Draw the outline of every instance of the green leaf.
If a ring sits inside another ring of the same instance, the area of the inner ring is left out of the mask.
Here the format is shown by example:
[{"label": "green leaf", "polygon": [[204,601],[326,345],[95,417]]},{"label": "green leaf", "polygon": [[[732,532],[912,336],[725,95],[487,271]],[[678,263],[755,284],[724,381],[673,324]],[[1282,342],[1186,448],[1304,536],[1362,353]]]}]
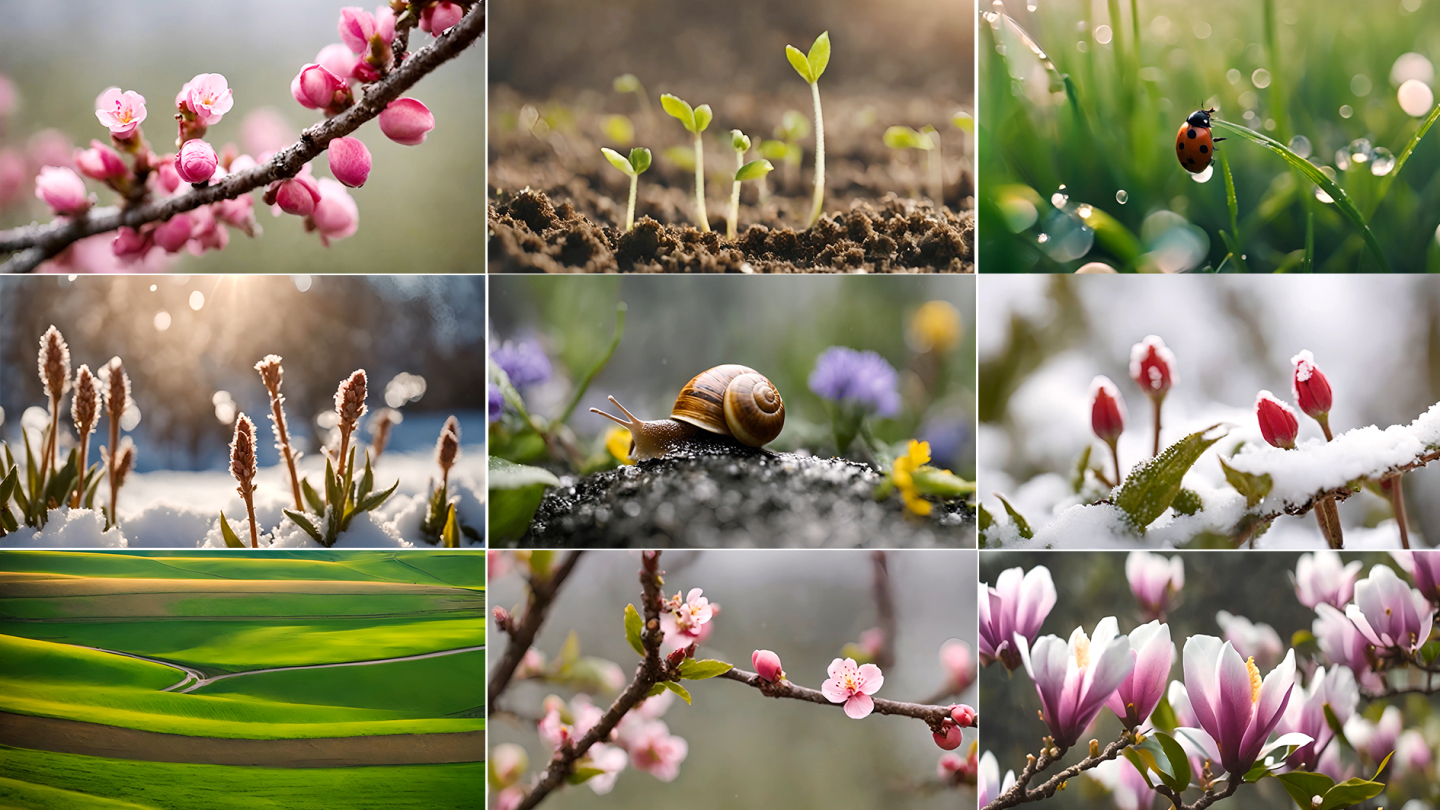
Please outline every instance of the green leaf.
[{"label": "green leaf", "polygon": [[1167,448],[1158,456],[1137,465],[1114,496],[1114,504],[1128,516],[1135,527],[1142,531],[1169,507],[1179,492],[1185,475],[1204,451],[1224,436],[1223,432],[1208,439],[1206,435],[1220,426],[1213,425],[1206,429],[1189,435]]},{"label": "green leaf", "polygon": [[891,126],[884,132],[883,139],[886,146],[893,149],[908,149],[921,148],[921,138],[920,133],[910,127],[902,126]]},{"label": "green leaf", "polygon": [[1016,527],[1021,537],[1025,539],[1033,539],[1034,535],[1033,530],[1025,519],[1009,502],[1004,496],[997,493],[996,496],[1002,503],[1007,513]]},{"label": "green leaf", "polygon": [[1385,791],[1386,785],[1380,782],[1363,780],[1357,777],[1336,785],[1326,792],[1322,803],[1317,810],[1337,810],[1359,804],[1377,796]]},{"label": "green leaf", "polygon": [[579,660],[581,656],[581,644],[577,633],[573,629],[568,635],[560,650],[558,658],[561,663],[562,668],[570,666]]},{"label": "green leaf", "polygon": [[951,472],[927,465],[914,470],[912,476],[915,487],[922,494],[937,496],[949,500],[973,493],[976,489],[975,483],[967,481]]},{"label": "green leaf", "polygon": [[713,113],[711,107],[707,104],[702,104],[694,109],[695,127],[696,135],[706,130],[713,119]]},{"label": "green leaf", "polygon": [[538,484],[550,487],[559,486],[560,481],[553,473],[542,468],[518,464],[492,456],[488,464],[488,489],[493,490],[507,490],[527,488]]},{"label": "green leaf", "polygon": [[734,179],[738,182],[742,182],[755,179],[762,177],[775,169],[770,161],[766,159],[759,159],[746,164],[737,171]]},{"label": "green leaf", "polygon": [[813,83],[817,80],[812,74],[810,65],[804,53],[792,46],[787,44],[786,49],[786,53],[787,59],[800,76],[803,79],[808,83]]},{"label": "green leaf", "polygon": [[1372,215],[1380,203],[1384,199],[1395,179],[1419,143],[1440,116],[1440,103],[1428,115],[1404,148],[1399,154],[1395,164],[1389,174],[1384,177],[1373,201],[1369,207],[1369,214]]},{"label": "green leaf", "polygon": [[1307,273],[1312,273],[1314,268],[1314,221],[1315,215],[1313,210],[1307,211],[1305,252],[1302,267],[1302,272]]},{"label": "green leaf", "polygon": [[989,529],[994,523],[994,518],[986,508],[982,504],[977,506],[977,524],[979,531],[983,532]]},{"label": "green leaf", "polygon": [[448,548],[460,548],[460,532],[457,517],[458,510],[453,505],[448,508],[448,514],[442,534],[442,539],[443,547]]},{"label": "green leaf", "polygon": [[759,152],[762,157],[769,159],[773,161],[784,160],[788,152],[789,147],[785,142],[777,140],[763,140],[759,147]]},{"label": "green leaf", "polygon": [[356,513],[372,511],[380,507],[398,488],[399,480],[387,490],[371,494],[354,507],[351,513],[352,517]]},{"label": "green leaf", "polygon": [[1173,790],[1178,793],[1183,791],[1189,786],[1192,776],[1189,759],[1185,751],[1173,737],[1163,732],[1156,732],[1151,737],[1159,742],[1162,751],[1169,763],[1169,775],[1161,774],[1161,778]]},{"label": "green leaf", "polygon": [[684,687],[677,683],[672,681],[662,681],[663,687],[679,696],[685,701],[687,705],[691,705],[692,701],[690,693]]},{"label": "green leaf", "polygon": [[340,487],[340,483],[337,479],[331,461],[327,456],[325,474],[326,502],[328,506],[334,506],[337,510],[341,508],[345,499]]},{"label": "green leaf", "polygon": [[828,31],[821,34],[814,42],[806,59],[810,69],[812,83],[817,82],[824,72],[830,59],[831,47]]},{"label": "green leaf", "polygon": [[613,81],[613,89],[617,92],[624,93],[635,92],[639,92],[641,88],[641,84],[638,78],[632,74],[627,73],[617,77]]},{"label": "green leaf", "polygon": [[325,510],[325,505],[323,500],[318,493],[308,481],[308,478],[302,478],[300,483],[304,500],[317,515],[323,514]]},{"label": "green leaf", "polygon": [[643,619],[633,604],[628,604],[624,613],[624,626],[627,641],[637,654],[644,657],[645,651],[642,640]]},{"label": "green leaf", "polygon": [[628,161],[632,169],[635,176],[643,173],[651,166],[652,160],[652,156],[650,150],[644,147],[635,147],[630,150]]},{"label": "green leaf", "polygon": [[11,468],[7,475],[0,482],[0,507],[7,503],[18,484],[18,474],[16,469]]},{"label": "green leaf", "polygon": [[671,94],[663,94],[661,98],[661,105],[665,112],[680,121],[688,131],[694,133],[699,132],[696,128],[696,116],[695,111],[690,104]]},{"label": "green leaf", "polygon": [[1070,483],[1072,491],[1078,494],[1084,486],[1086,472],[1089,468],[1093,449],[1093,445],[1087,445],[1080,455],[1076,463],[1073,468],[1070,479]]},{"label": "green leaf", "polygon": [[1281,156],[1293,167],[1321,188],[1334,202],[1335,207],[1356,227],[1385,272],[1392,272],[1377,239],[1343,189],[1321,171],[1319,167],[1300,157],[1281,143],[1258,132],[1230,122],[1216,119],[1212,122],[1214,129],[1238,135],[1262,146]]},{"label": "green leaf", "polygon": [[1151,773],[1155,771],[1157,765],[1152,752],[1144,751],[1136,747],[1124,748],[1123,755],[1132,763],[1150,788],[1155,788],[1155,782],[1151,778]]},{"label": "green leaf", "polygon": [[1323,705],[1323,711],[1327,724],[1330,728],[1338,741],[1347,748],[1354,748],[1344,733],[1343,725],[1339,720],[1328,702]]},{"label": "green leaf", "polygon": [[285,509],[284,514],[288,517],[317,542],[324,542],[320,531],[310,519],[302,513],[293,510]]},{"label": "green leaf", "polygon": [[[585,373],[579,380],[569,402],[556,421],[562,423],[567,422],[580,401],[584,396],[594,378],[609,362],[623,337],[628,305],[620,301],[616,308],[615,325],[611,342],[602,356]],[[638,169],[637,173],[649,167],[649,150],[644,150],[645,166]],[[632,160],[635,153],[632,149]]]},{"label": "green leaf", "polygon": [[680,675],[682,679],[691,680],[703,680],[716,677],[732,670],[734,665],[724,662],[710,659],[702,660],[689,659],[683,662],[680,667]]},{"label": "green leaf", "polygon": [[625,174],[633,177],[635,173],[634,169],[628,159],[616,151],[608,148],[602,147],[601,152],[611,165]]},{"label": "green leaf", "polygon": [[747,151],[751,148],[751,140],[740,129],[731,129],[731,145],[734,150],[743,153]]},{"label": "green leaf", "polygon": [[247,548],[246,544],[242,542],[229,525],[222,509],[220,513],[220,526],[225,544],[229,548]]},{"label": "green leaf", "polygon": [[952,125],[961,130],[969,134],[973,134],[975,129],[975,121],[973,116],[967,112],[961,110],[953,114],[951,120]]},{"label": "green leaf", "polygon": [[365,454],[365,465],[361,480],[358,486],[357,500],[364,501],[374,487],[374,480],[369,451],[367,450]]},{"label": "green leaf", "polygon": [[648,698],[657,696],[667,690],[663,683],[656,683],[648,690],[645,697]]},{"label": "green leaf", "polygon": [[1313,810],[1311,802],[1313,797],[1318,796],[1322,797],[1336,784],[1330,777],[1322,774],[1299,771],[1294,771],[1277,775],[1276,778],[1282,785],[1301,810]]},{"label": "green leaf", "polygon": [[577,765],[566,778],[567,782],[572,785],[580,785],[592,778],[598,776],[605,774],[605,770],[592,766],[585,766]]},{"label": "green leaf", "polygon": [[1255,475],[1237,470],[1229,466],[1222,457],[1220,461],[1226,479],[1238,492],[1246,498],[1247,508],[1253,508],[1270,493],[1273,484],[1270,474]]}]

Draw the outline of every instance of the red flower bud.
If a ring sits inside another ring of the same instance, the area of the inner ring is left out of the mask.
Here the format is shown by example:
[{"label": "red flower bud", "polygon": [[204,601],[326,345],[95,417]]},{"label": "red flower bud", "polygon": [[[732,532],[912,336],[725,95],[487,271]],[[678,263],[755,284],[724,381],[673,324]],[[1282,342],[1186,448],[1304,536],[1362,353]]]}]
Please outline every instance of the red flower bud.
[{"label": "red flower bud", "polygon": [[973,707],[963,704],[951,706],[951,717],[960,727],[971,727],[975,726],[978,718],[978,713]]},{"label": "red flower bud", "polygon": [[1298,418],[1291,408],[1277,399],[1268,391],[1260,391],[1256,404],[1257,418],[1263,437],[1272,446],[1293,450],[1298,432]]},{"label": "red flower bud", "polygon": [[1317,420],[1327,415],[1332,406],[1333,400],[1332,391],[1327,378],[1315,364],[1312,353],[1305,349],[1291,359],[1294,366],[1293,391],[1298,405],[1303,412]]},{"label": "red flower bud", "polygon": [[1153,398],[1163,397],[1177,379],[1174,373],[1175,357],[1158,336],[1150,335],[1132,348],[1129,369],[1131,377],[1147,395]]},{"label": "red flower bud", "polygon": [[1093,430],[1097,437],[1108,444],[1113,444],[1123,432],[1127,414],[1123,399],[1115,384],[1107,376],[1097,376],[1091,384],[1092,410],[1091,418]]},{"label": "red flower bud", "polygon": [[676,667],[686,660],[686,650],[682,648],[672,651],[667,657],[666,662],[669,667]]},{"label": "red flower bud", "polygon": [[752,654],[752,663],[758,675],[764,680],[771,683],[776,683],[783,679],[785,675],[778,654],[768,650],[755,650]]},{"label": "red flower bud", "polygon": [[946,751],[952,751],[958,748],[962,743],[962,729],[958,726],[947,722],[944,725],[944,731],[932,733],[933,738],[937,746]]}]

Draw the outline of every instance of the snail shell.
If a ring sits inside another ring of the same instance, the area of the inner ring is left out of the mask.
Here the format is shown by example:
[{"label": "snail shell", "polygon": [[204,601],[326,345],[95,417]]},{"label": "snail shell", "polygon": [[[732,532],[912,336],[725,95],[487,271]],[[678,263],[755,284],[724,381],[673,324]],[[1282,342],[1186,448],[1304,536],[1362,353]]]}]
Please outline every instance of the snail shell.
[{"label": "snail shell", "polygon": [[768,379],[752,368],[735,364],[728,364],[714,367],[694,377],[680,392],[672,409],[672,419],[690,424],[709,432],[731,437],[748,446],[760,447],[775,439],[783,428],[785,413],[783,401],[775,387]]}]

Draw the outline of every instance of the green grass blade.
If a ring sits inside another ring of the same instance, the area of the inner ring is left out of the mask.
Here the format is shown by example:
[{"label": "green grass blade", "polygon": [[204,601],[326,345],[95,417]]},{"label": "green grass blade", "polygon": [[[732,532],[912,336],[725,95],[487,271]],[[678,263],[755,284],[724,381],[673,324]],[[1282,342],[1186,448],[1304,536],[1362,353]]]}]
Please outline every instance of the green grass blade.
[{"label": "green grass blade", "polygon": [[1281,55],[1275,5],[1275,0],[1264,0],[1263,9],[1264,27],[1269,71],[1271,75],[1271,83],[1269,88],[1270,106],[1276,125],[1276,132],[1282,138],[1288,140],[1290,135],[1288,120],[1288,109],[1281,67]]},{"label": "green grass blade", "polygon": [[1217,149],[1225,183],[1227,207],[1229,211],[1232,239],[1227,241],[1237,266],[1241,272],[1248,272],[1242,257],[1242,250],[1238,220],[1238,206],[1234,183],[1231,170],[1228,164],[1228,160],[1224,152]]},{"label": "green grass blade", "polygon": [[1308,273],[1314,273],[1314,211],[1307,211],[1307,221],[1305,251],[1305,257],[1301,272]]},{"label": "green grass blade", "polygon": [[567,421],[585,394],[593,378],[606,366],[616,350],[623,337],[627,306],[622,302],[617,306],[616,317],[616,324],[611,343],[600,360],[587,371],[576,388],[571,399],[557,421],[562,424]]},{"label": "green grass blade", "polygon": [[1386,196],[1396,177],[1401,171],[1410,156],[1431,127],[1440,117],[1440,104],[1437,104],[1425,119],[1407,144],[1399,154],[1392,169],[1381,182],[1380,186],[1369,208],[1368,215],[1372,216]]},{"label": "green grass blade", "polygon": [[1241,136],[1270,150],[1281,156],[1294,168],[1326,192],[1334,201],[1335,206],[1358,230],[1385,272],[1392,272],[1378,241],[1360,213],[1343,190],[1316,166],[1298,155],[1276,140],[1248,128],[1227,121],[1213,120],[1214,129]]}]

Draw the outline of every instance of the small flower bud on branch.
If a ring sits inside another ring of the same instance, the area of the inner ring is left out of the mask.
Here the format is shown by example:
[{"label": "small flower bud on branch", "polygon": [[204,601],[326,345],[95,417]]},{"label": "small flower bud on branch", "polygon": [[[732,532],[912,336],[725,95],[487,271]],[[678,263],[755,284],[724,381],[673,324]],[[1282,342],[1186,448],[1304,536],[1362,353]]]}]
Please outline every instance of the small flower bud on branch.
[{"label": "small flower bud on branch", "polygon": [[258,465],[255,449],[254,423],[243,413],[237,418],[230,450],[230,471],[238,483],[237,491],[245,502],[249,521],[252,548],[258,548],[258,534],[253,503],[254,479],[258,471]]}]

